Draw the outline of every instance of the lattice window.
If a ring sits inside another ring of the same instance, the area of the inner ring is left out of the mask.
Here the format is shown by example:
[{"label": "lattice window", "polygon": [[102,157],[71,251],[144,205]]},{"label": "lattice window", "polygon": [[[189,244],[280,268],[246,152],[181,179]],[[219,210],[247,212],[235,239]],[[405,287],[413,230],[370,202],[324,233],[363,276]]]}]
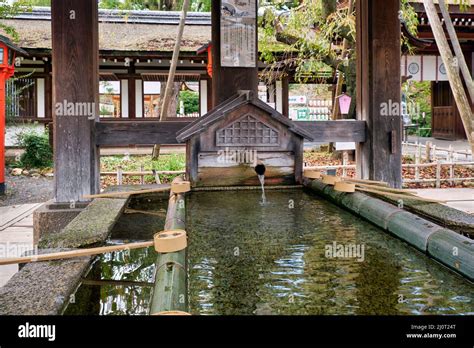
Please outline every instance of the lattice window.
[{"label": "lattice window", "polygon": [[279,132],[271,128],[250,115],[246,115],[225,128],[221,129],[217,131],[217,146],[244,146],[248,145],[257,146],[279,146]]}]

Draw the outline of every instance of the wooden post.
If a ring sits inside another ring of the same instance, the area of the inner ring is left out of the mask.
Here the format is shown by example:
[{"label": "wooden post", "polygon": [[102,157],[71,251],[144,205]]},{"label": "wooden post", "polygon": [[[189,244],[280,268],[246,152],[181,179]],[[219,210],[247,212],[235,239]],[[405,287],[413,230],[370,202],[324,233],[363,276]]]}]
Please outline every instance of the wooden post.
[{"label": "wooden post", "polygon": [[450,85],[460,116],[462,120],[467,137],[472,149],[474,150],[474,119],[471,107],[463,86],[458,70],[454,63],[454,58],[436,9],[433,0],[423,0],[426,12],[428,18],[442,59],[444,64]]},{"label": "wooden post", "polygon": [[436,162],[436,188],[440,188],[441,172],[441,164],[438,160],[438,162]]},{"label": "wooden post", "polygon": [[360,0],[356,2],[357,38],[357,119],[367,121],[367,141],[357,146],[357,174],[359,178],[376,180],[388,182],[390,186],[398,188],[402,186],[401,145],[401,138],[402,132],[400,112],[393,112],[393,106],[400,108],[401,101],[400,44],[400,22],[398,13],[400,8],[400,0]]},{"label": "wooden post", "polygon": [[431,142],[427,141],[425,144],[426,148],[425,147],[426,152],[425,150],[426,156],[426,160],[427,162],[431,162]]},{"label": "wooden post", "polygon": [[[52,54],[53,76],[53,111],[54,133],[55,185],[55,202],[62,202],[81,201],[84,195],[96,193],[99,189],[99,163],[98,148],[95,143],[95,123],[98,119],[98,60],[98,4],[96,0],[52,0],[51,12],[52,20]],[[73,107],[73,112],[69,112],[69,107]]]},{"label": "wooden post", "polygon": [[347,169],[348,168],[344,167],[348,165],[348,158],[349,156],[348,151],[343,151],[343,172],[342,176],[345,177],[347,176]]},{"label": "wooden post", "polygon": [[285,75],[282,79],[282,114],[287,117],[289,117],[289,77]]},{"label": "wooden post", "polygon": [[[212,45],[213,72],[212,85],[213,105],[215,107],[235,94],[240,90],[251,90],[257,93],[258,85],[258,68],[257,66],[258,54],[255,54],[255,67],[225,67],[221,66],[221,0],[212,0],[212,7],[211,11],[212,23]],[[255,30],[255,53],[257,53],[257,30]],[[257,28],[257,19],[255,19],[255,28]],[[257,3],[255,0],[255,11],[257,8]]]},{"label": "wooden post", "polygon": [[127,93],[128,97],[128,109],[129,115],[127,116],[131,119],[135,119],[136,117],[136,81],[135,74],[136,70],[135,67],[135,63],[133,60],[131,63],[130,61],[130,65],[128,68],[128,74],[131,75],[128,79],[128,90],[126,91],[122,91],[122,93]]},{"label": "wooden post", "polygon": [[123,167],[119,166],[117,168],[117,185],[122,185],[123,183],[123,173],[122,168]]},{"label": "wooden post", "polygon": [[415,154],[415,180],[419,180],[419,167],[416,165],[420,164],[420,154],[418,150]]}]

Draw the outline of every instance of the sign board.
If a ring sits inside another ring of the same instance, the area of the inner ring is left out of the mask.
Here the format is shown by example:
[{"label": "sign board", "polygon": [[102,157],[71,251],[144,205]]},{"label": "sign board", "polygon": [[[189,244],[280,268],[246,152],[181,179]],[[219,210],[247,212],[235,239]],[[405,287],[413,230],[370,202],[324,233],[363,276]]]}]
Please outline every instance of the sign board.
[{"label": "sign board", "polygon": [[226,67],[245,67],[252,68],[256,67],[256,53],[257,49],[256,44],[256,27],[257,23],[256,10],[256,0],[222,0],[221,5],[221,18],[220,22],[221,38],[221,66]]},{"label": "sign board", "polygon": [[309,109],[307,108],[297,108],[296,111],[296,120],[309,120]]},{"label": "sign board", "polygon": [[336,151],[343,151],[350,150],[354,150],[356,149],[356,145],[355,142],[336,142]]},{"label": "sign board", "polygon": [[305,96],[289,96],[289,104],[306,104],[307,102],[307,97]]}]

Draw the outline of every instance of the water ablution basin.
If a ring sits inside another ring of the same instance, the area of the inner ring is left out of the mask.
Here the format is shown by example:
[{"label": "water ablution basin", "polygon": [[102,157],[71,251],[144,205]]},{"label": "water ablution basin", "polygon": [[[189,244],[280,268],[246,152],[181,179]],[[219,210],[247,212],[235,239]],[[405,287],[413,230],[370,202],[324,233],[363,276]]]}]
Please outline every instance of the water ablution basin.
[{"label": "water ablution basin", "polygon": [[[291,121],[259,101],[251,92],[241,92],[178,133],[177,139],[187,143],[186,181],[178,177],[171,185],[110,188],[111,192],[94,199],[76,218],[59,233],[42,236],[39,245],[44,249],[81,251],[85,247],[152,241],[137,249],[132,248],[73,259],[29,263],[0,290],[0,314],[119,314],[156,315],[166,314],[283,315],[346,314],[351,315],[474,314],[474,241],[449,228],[447,221],[441,226],[428,217],[420,217],[407,209],[413,206],[437,205],[437,209],[449,209],[436,203],[404,201],[403,207],[382,200],[366,192],[351,192],[349,184],[335,186],[337,179],[303,172],[303,140],[311,137]],[[472,217],[465,213],[462,228],[474,229]],[[142,194],[129,194],[138,188]],[[338,186],[347,192],[336,191]]]},{"label": "water ablution basin", "polygon": [[[266,190],[266,204],[261,205],[261,192],[257,190],[237,190],[192,192],[186,195],[186,230],[189,237],[186,252],[187,311],[192,314],[263,314],[474,314],[474,287],[471,282],[402,241],[307,190],[299,189],[279,190]],[[155,263],[156,253],[151,248],[102,255],[97,258],[76,293],[74,302],[68,305],[65,314],[147,314],[150,308],[156,269]],[[140,213],[140,221],[149,223],[132,226],[129,213],[122,216],[112,232],[109,243],[152,238],[155,231],[153,220],[164,225],[164,218]],[[144,200],[132,202],[134,209],[158,212],[166,210],[166,201],[151,203]],[[350,248],[349,253],[341,253],[341,246]]]}]

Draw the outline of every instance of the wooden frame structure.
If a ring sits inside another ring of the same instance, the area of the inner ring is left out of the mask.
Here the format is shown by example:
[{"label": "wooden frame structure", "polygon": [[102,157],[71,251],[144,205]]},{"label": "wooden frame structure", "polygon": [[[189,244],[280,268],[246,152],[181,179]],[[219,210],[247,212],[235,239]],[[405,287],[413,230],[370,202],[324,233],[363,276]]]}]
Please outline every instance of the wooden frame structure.
[{"label": "wooden frame structure", "polygon": [[[357,5],[358,51],[359,62],[358,67],[358,120],[319,122],[308,130],[317,141],[354,141],[359,143],[359,176],[365,179],[384,180],[396,187],[401,186],[401,122],[399,116],[380,116],[380,104],[386,102],[400,102],[400,23],[398,18],[399,0],[359,0]],[[102,122],[96,117],[92,119],[82,116],[60,116],[53,107],[55,150],[55,202],[82,201],[84,195],[97,193],[99,180],[98,148],[105,145],[158,144],[177,144],[176,133],[190,122],[170,121],[159,122],[153,121],[140,123],[133,120]],[[98,92],[98,12],[96,0],[52,0],[53,54],[53,106],[58,101],[66,100],[75,103],[94,103],[97,108]],[[221,71],[216,67],[213,74],[222,76],[213,83],[213,91],[223,91],[231,86],[232,90],[250,89],[247,86],[256,86],[256,75],[253,68],[236,73],[231,68]],[[213,0],[213,20],[217,21],[221,11],[215,10],[219,4],[219,0]],[[215,100],[225,99],[226,91]],[[214,29],[214,37],[219,38],[218,33]]]}]

